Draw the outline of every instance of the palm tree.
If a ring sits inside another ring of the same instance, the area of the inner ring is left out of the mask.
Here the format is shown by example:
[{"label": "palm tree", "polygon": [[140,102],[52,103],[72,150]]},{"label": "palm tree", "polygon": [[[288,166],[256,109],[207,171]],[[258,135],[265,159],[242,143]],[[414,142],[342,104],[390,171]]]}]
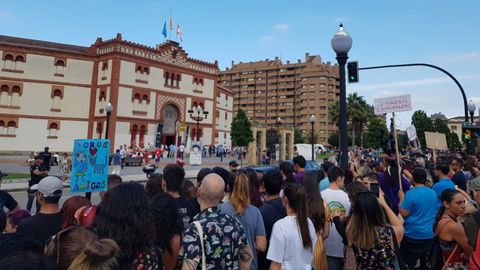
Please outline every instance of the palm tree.
[{"label": "palm tree", "polygon": [[360,96],[356,93],[350,93],[347,98],[347,109],[348,119],[351,121],[352,125],[352,146],[357,144],[356,143],[356,139],[355,132],[361,122],[363,121],[364,109],[366,103],[362,96]]}]

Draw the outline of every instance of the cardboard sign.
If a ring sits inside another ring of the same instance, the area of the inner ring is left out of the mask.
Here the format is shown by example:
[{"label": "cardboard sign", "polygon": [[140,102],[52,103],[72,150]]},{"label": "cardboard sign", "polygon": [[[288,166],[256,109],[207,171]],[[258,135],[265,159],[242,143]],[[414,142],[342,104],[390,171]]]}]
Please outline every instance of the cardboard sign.
[{"label": "cardboard sign", "polygon": [[438,150],[448,150],[448,147],[445,134],[441,133],[427,132],[425,132],[426,146],[428,148]]},{"label": "cardboard sign", "polygon": [[412,110],[411,103],[411,96],[409,95],[403,95],[399,96],[389,97],[384,98],[374,99],[374,110],[376,115],[380,115],[382,114],[395,112],[410,111]]},{"label": "cardboard sign", "polygon": [[202,145],[201,141],[192,141],[190,153],[190,165],[201,165],[202,161]]},{"label": "cardboard sign", "polygon": [[415,126],[414,125],[410,125],[412,126],[409,126],[406,130],[408,138],[411,141],[413,141],[417,139],[417,135]]},{"label": "cardboard sign", "polygon": [[74,146],[72,160],[72,165],[70,191],[71,193],[86,192],[92,192],[107,191],[107,186],[108,168],[110,149],[110,140],[98,139],[78,139],[74,141]]}]

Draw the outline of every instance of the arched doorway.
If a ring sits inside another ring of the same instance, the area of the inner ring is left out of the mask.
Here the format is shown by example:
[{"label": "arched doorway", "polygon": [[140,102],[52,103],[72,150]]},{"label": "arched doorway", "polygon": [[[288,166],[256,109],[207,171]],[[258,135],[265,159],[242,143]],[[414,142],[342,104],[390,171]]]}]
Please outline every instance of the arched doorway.
[{"label": "arched doorway", "polygon": [[[158,127],[157,132],[157,144],[161,144],[169,146],[176,143],[177,145],[181,144],[181,137],[177,133],[176,127],[179,119],[179,112],[176,106],[170,104],[164,106],[161,111],[161,122]],[[178,137],[176,142],[175,140],[176,134]]]}]

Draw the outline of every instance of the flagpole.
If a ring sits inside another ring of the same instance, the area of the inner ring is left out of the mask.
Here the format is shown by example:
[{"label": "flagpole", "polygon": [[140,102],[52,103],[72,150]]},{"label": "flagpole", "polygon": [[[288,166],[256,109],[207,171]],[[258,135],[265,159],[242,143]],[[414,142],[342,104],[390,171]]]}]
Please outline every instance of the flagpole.
[{"label": "flagpole", "polygon": [[170,7],[170,28],[169,37],[170,41],[172,39],[171,36],[173,26],[172,21],[172,10]]}]

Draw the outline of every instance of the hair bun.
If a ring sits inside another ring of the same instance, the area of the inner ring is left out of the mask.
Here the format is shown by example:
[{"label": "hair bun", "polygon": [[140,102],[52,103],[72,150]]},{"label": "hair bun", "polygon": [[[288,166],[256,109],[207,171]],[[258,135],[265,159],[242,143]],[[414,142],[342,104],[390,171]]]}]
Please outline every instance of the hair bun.
[{"label": "hair bun", "polygon": [[83,252],[90,261],[97,262],[101,262],[109,260],[117,256],[120,251],[120,249],[114,240],[110,239],[102,239],[95,241],[89,242],[83,251]]}]

